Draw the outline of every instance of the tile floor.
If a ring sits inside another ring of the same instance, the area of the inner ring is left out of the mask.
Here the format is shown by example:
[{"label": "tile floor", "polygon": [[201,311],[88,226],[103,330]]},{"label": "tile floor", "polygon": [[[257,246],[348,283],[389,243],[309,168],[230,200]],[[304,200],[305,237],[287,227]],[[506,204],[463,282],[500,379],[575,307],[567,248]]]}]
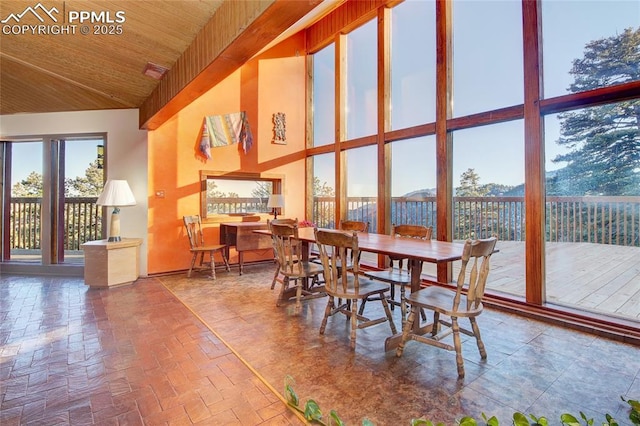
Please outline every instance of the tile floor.
[{"label": "tile floor", "polygon": [[[0,425],[56,425],[61,424],[152,425],[283,425],[304,423],[281,400],[286,375],[295,378],[295,390],[303,402],[312,397],[326,413],[333,408],[347,424],[356,425],[366,416],[377,425],[409,425],[410,419],[423,416],[452,426],[463,415],[494,415],[506,426],[515,410],[549,417],[551,424],[560,424],[560,413],[583,411],[599,424],[609,412],[623,425],[629,425],[627,406],[619,397],[640,399],[640,348],[489,309],[478,318],[489,357],[481,362],[473,340],[463,343],[466,378],[457,380],[455,354],[410,341],[401,359],[383,349],[384,338],[391,333],[386,323],[358,331],[357,350],[349,350],[348,323],[338,316],[330,319],[324,337],[317,333],[327,299],[310,300],[297,314],[291,306],[276,307],[277,290],[270,290],[273,265],[247,265],[244,276],[220,271],[216,283],[201,277],[187,279],[184,274],[142,279],[130,286],[101,290],[90,289],[78,278],[0,276]],[[399,326],[399,309],[394,311]],[[372,302],[366,309],[377,309]]]}]

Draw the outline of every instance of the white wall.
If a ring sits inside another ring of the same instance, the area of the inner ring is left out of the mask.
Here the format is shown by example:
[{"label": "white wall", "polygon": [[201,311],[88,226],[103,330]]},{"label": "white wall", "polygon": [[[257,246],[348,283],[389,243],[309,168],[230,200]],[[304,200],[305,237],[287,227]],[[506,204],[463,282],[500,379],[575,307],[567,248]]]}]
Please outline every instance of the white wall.
[{"label": "white wall", "polygon": [[140,272],[142,276],[147,276],[147,216],[148,208],[147,187],[147,131],[138,129],[138,109],[112,110],[32,114],[0,115],[0,138],[27,136],[84,133],[107,133],[106,160],[107,179],[127,179],[137,201],[137,206],[121,208],[121,236],[142,238]]}]

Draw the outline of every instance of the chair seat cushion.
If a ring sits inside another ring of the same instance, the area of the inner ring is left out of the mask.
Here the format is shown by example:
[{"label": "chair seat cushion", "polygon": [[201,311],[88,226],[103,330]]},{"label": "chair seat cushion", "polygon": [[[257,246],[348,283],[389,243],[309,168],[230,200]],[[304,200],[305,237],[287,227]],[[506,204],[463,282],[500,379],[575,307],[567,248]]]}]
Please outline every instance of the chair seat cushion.
[{"label": "chair seat cushion", "polygon": [[[430,286],[411,293],[406,300],[409,304],[426,309],[435,311],[447,315],[453,314],[453,302],[455,295],[455,291],[436,286]],[[477,316],[483,309],[482,302],[476,309],[467,309],[467,296],[461,295],[459,306],[456,312],[456,316],[461,317]]]},{"label": "chair seat cushion", "polygon": [[407,284],[411,283],[411,274],[407,271],[401,270],[397,268],[391,268],[386,270],[378,271],[368,271],[363,274],[370,278],[377,280],[383,281],[388,283]]}]

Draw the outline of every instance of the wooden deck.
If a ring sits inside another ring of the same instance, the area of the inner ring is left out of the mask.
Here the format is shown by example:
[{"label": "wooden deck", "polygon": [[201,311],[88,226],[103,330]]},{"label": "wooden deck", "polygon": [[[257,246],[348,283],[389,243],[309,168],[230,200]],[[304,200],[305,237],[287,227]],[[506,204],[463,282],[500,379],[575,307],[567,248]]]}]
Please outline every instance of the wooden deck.
[{"label": "wooden deck", "polygon": [[[588,243],[549,242],[546,246],[546,296],[548,302],[594,312],[640,321],[640,248]],[[487,285],[490,292],[525,297],[525,242],[498,241],[497,249],[500,251],[491,258],[491,271]],[[423,273],[436,276],[436,266],[424,264]],[[362,258],[366,262],[375,262],[375,258],[368,254]],[[454,265],[454,278],[458,271]]]}]

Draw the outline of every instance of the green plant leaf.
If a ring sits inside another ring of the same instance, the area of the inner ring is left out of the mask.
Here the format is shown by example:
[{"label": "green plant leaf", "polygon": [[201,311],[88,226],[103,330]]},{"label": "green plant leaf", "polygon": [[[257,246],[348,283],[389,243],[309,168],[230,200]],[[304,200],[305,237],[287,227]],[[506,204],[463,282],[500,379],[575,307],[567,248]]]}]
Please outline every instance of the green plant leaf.
[{"label": "green plant leaf", "polygon": [[530,425],[529,421],[526,416],[522,413],[516,411],[513,415],[513,424],[516,426],[528,426]]},{"label": "green plant leaf", "polygon": [[592,426],[594,421],[592,417],[592,419],[589,419],[587,418],[585,413],[581,411],[580,410],[580,414],[583,420],[585,420],[586,424],[590,426]]},{"label": "green plant leaf", "polygon": [[497,418],[494,416],[493,415],[490,419],[483,411],[481,414],[481,415],[487,426],[499,426],[499,422]]},{"label": "green plant leaf", "polygon": [[461,420],[457,423],[461,426],[477,426],[477,422],[475,418],[467,416],[460,419]]},{"label": "green plant leaf", "polygon": [[300,406],[299,405],[299,399],[292,386],[296,383],[291,376],[285,376],[285,397],[289,405],[296,407]]},{"label": "green plant leaf", "polygon": [[548,422],[547,418],[543,416],[538,418],[532,414],[530,414],[529,417],[534,421],[534,425],[539,426],[548,426]]},{"label": "green plant leaf", "polygon": [[576,417],[570,414],[566,413],[565,413],[561,415],[561,421],[563,425],[572,426],[580,426],[581,423],[580,423]]},{"label": "green plant leaf", "polygon": [[[336,411],[332,409],[329,414],[330,419],[332,419],[335,424],[337,426],[345,426],[343,422]],[[334,423],[329,423],[330,425]]]},{"label": "green plant leaf", "polygon": [[314,400],[310,399],[305,404],[304,416],[307,420],[314,421],[322,421],[322,413],[318,404]]},{"label": "green plant leaf", "polygon": [[606,414],[605,417],[607,421],[607,423],[603,423],[606,425],[611,426],[619,426],[619,425],[615,419],[609,414]]},{"label": "green plant leaf", "polygon": [[363,418],[362,426],[375,426],[373,422],[369,421],[371,420],[365,418],[364,420]]}]

